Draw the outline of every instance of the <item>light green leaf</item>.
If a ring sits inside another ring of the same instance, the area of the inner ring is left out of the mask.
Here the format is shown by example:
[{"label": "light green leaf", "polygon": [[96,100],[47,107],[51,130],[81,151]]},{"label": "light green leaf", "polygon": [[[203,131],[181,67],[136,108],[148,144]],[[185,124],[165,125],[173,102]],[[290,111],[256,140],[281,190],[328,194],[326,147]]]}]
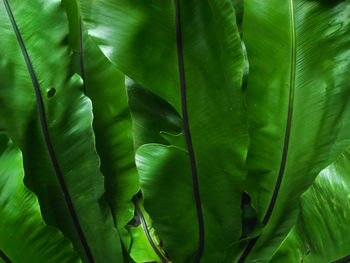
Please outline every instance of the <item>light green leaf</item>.
[{"label": "light green leaf", "polygon": [[61,263],[65,262],[76,263],[81,262],[73,248],[71,243],[54,227],[46,225],[41,215],[39,203],[35,195],[24,186],[23,181],[24,175],[22,155],[19,149],[4,134],[0,134],[0,216],[0,258],[11,260],[11,262],[25,263],[40,262]]},{"label": "light green leaf", "polygon": [[161,243],[154,228],[152,226],[152,221],[148,214],[143,207],[143,201],[141,197],[141,192],[139,195],[135,196],[133,200],[136,210],[134,219],[128,224],[128,230],[131,236],[132,240],[130,250],[130,254],[134,261],[138,263],[151,262],[168,262],[167,258],[163,250],[162,251]]},{"label": "light green leaf", "polygon": [[342,259],[344,263],[350,261],[350,227],[348,223],[350,220],[350,150],[340,155],[336,161],[321,172],[312,185],[302,196],[300,208],[301,212],[296,225],[277,251],[270,262],[274,262],[299,263],[302,258],[304,263],[312,263],[314,262],[327,263]]}]

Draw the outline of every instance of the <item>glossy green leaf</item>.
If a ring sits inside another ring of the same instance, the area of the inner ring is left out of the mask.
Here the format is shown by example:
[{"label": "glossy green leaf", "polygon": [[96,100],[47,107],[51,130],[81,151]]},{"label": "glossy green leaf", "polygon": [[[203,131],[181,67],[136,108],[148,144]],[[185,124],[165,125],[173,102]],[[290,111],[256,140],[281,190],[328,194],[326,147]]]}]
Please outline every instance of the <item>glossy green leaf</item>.
[{"label": "glossy green leaf", "polygon": [[[13,262],[29,263],[36,262],[56,262],[61,263],[65,262],[76,263],[81,262],[73,248],[71,243],[54,227],[46,225],[41,215],[39,203],[35,195],[24,186],[23,181],[24,175],[22,155],[19,149],[4,134],[0,134],[0,215],[0,248],[5,257]],[[0,258],[4,257],[0,252]]]},{"label": "glossy green leaf", "polygon": [[297,214],[299,197],[311,184],[318,173],[335,159],[350,142],[350,103],[350,33],[350,1],[316,1],[302,0],[268,1],[246,0],[244,8],[243,33],[250,65],[250,71],[248,79],[247,96],[251,141],[247,162],[248,168],[248,192],[251,196],[259,218],[266,225],[261,236],[249,243],[239,262],[265,262],[271,255],[285,237],[295,222]]},{"label": "glossy green leaf", "polygon": [[[278,250],[275,254],[270,262],[274,262],[299,263],[302,258],[304,263],[312,263],[314,262],[327,263],[342,259],[344,263],[350,260],[350,227],[348,223],[350,220],[350,152],[348,151],[338,157],[336,161],[321,172],[310,188],[303,194],[300,207],[301,212],[296,225]],[[346,256],[349,259],[345,260]]]},{"label": "glossy green leaf", "polygon": [[[180,8],[176,9],[173,1],[151,1],[146,4],[142,1],[111,0],[100,0],[94,2],[89,20],[89,33],[109,59],[122,71],[136,82],[171,105],[180,116],[188,115],[188,121],[184,120],[184,127],[189,126],[194,153],[181,152],[185,157],[175,163],[181,169],[188,167],[181,175],[177,175],[176,170],[172,171],[162,168],[160,161],[167,161],[173,155],[164,153],[162,145],[151,146],[154,153],[161,152],[161,156],[154,156],[145,148],[140,147],[138,159],[142,159],[144,154],[149,155],[151,165],[139,163],[142,190],[146,189],[146,181],[154,182],[144,192],[145,207],[154,221],[154,226],[158,231],[171,260],[182,262],[197,255],[197,262],[200,257],[203,243],[199,236],[200,212],[195,212],[202,207],[204,223],[204,252],[201,262],[212,262],[223,258],[226,246],[239,239],[241,232],[241,217],[240,204],[242,192],[242,183],[245,177],[244,164],[247,148],[247,136],[241,90],[244,61],[243,53],[231,1],[227,0],[203,1],[180,1]],[[158,183],[158,177],[166,182],[175,173],[177,179],[172,187],[179,189],[185,181],[187,186],[176,195],[169,195],[160,188],[165,185]],[[180,206],[176,199],[180,196],[188,199],[181,201],[189,204],[188,221],[177,229]],[[194,158],[197,166],[201,204],[198,206],[198,196],[193,186],[191,170],[188,162],[191,157],[194,168]],[[180,85],[179,67],[185,71],[186,96],[181,96],[185,86]],[[170,221],[159,221],[158,213],[162,210],[166,211]],[[181,41],[176,41],[176,31],[181,27]],[[180,13],[180,24],[176,24],[176,16]],[[148,201],[156,195],[159,202]],[[183,53],[183,65],[177,61]],[[183,135],[188,138],[189,132],[186,127]],[[156,169],[152,178],[148,169]],[[167,232],[166,228],[173,228],[172,236]],[[167,204],[175,203],[177,207],[173,207]],[[197,196],[197,205],[193,196]],[[185,97],[187,101],[187,108],[184,102]],[[190,144],[187,138],[188,149]],[[187,178],[184,182],[181,177]]]},{"label": "glossy green leaf", "polygon": [[[94,136],[92,130],[92,115],[91,102],[83,94],[81,79],[77,76],[70,76],[68,71],[71,58],[69,48],[65,43],[68,35],[68,27],[67,18],[59,1],[55,0],[37,0],[26,2],[15,0],[5,1],[0,3],[0,33],[2,37],[0,44],[0,115],[7,118],[0,118],[0,129],[6,130],[23,152],[26,185],[37,195],[45,221],[49,224],[57,226],[71,241],[84,262],[122,262],[122,253],[119,235],[115,228],[109,206],[105,199],[104,180],[99,168],[99,161],[95,148]],[[5,4],[13,12],[6,12]],[[11,20],[16,22],[19,31]]]}]

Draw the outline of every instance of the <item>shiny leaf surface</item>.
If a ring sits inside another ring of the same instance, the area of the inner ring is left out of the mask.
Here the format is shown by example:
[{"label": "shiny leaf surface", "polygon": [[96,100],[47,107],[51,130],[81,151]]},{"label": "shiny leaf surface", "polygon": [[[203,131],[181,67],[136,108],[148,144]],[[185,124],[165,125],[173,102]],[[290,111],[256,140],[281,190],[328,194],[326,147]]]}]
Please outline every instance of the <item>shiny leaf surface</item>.
[{"label": "shiny leaf surface", "polygon": [[350,1],[311,1],[301,0],[277,1],[266,1],[246,0],[244,8],[244,39],[247,49],[250,67],[247,91],[247,100],[250,123],[251,143],[247,161],[248,169],[248,191],[261,221],[266,226],[260,238],[250,242],[239,262],[243,262],[248,255],[246,262],[266,261],[284,238],[296,221],[298,199],[312,182],[317,174],[330,163],[349,145],[350,113],[349,99],[350,67],[350,24],[348,18],[350,14]]},{"label": "shiny leaf surface", "polygon": [[[277,251],[270,262],[283,262],[290,263],[299,262],[302,258],[304,263],[310,263],[314,262],[327,263],[332,262],[346,257],[350,255],[350,228],[348,223],[350,219],[350,152],[348,151],[340,155],[336,161],[321,172],[310,188],[303,194],[300,207],[301,211],[296,225]],[[343,262],[347,262],[344,258]]]}]

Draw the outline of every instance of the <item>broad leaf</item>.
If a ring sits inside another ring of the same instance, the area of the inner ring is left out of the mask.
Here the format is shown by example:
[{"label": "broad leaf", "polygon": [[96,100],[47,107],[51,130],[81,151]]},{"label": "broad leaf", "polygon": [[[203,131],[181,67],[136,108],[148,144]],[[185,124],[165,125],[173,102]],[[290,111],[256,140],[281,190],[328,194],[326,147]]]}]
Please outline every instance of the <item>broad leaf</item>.
[{"label": "broad leaf", "polygon": [[0,257],[6,262],[25,262],[29,263],[36,262],[61,263],[65,262],[76,263],[81,262],[73,248],[71,243],[55,228],[51,226],[47,226],[41,215],[39,203],[35,195],[24,186],[23,181],[24,175],[22,155],[20,151],[4,134],[0,134],[0,212],[1,216],[0,221]]},{"label": "broad leaf", "polygon": [[[158,231],[171,260],[178,262],[200,262],[214,262],[223,258],[225,249],[230,243],[238,240],[241,234],[241,214],[240,207],[243,181],[245,176],[244,165],[247,148],[247,136],[244,111],[240,87],[242,80],[244,61],[238,30],[235,24],[235,14],[230,0],[200,1],[196,0],[175,2],[169,1],[138,1],[118,0],[100,0],[94,2],[89,22],[89,32],[105,54],[117,67],[137,83],[171,105],[183,119],[184,135],[186,139],[186,152],[175,148],[169,154],[165,149],[169,146],[159,145],[142,146],[138,151],[138,162],[146,209],[154,221],[154,226]],[[188,204],[188,215],[186,225],[178,223],[182,202]],[[161,161],[178,166],[182,174],[166,168]],[[159,220],[159,211],[165,211],[168,221]],[[167,181],[172,180],[173,184],[164,189],[164,184],[157,180]],[[178,189],[177,193],[172,195],[166,194],[174,191],[168,188]],[[177,161],[172,155],[180,154],[182,158]],[[149,163],[139,161],[149,157]],[[150,202],[156,195],[158,202]]]},{"label": "broad leaf", "polygon": [[246,0],[244,8],[244,39],[247,49],[250,65],[250,71],[248,79],[247,96],[251,141],[247,162],[248,168],[248,192],[257,211],[259,219],[265,226],[261,236],[250,241],[238,262],[265,262],[285,237],[295,222],[298,210],[297,204],[300,196],[311,184],[318,173],[335,159],[350,142],[350,32],[350,1],[321,1],[298,0],[272,1]]},{"label": "broad leaf", "polygon": [[302,258],[304,263],[318,262],[323,263],[336,262],[341,259],[344,263],[350,261],[350,227],[348,223],[350,220],[350,153],[349,150],[337,158],[339,159],[321,172],[311,187],[303,194],[300,207],[301,211],[296,225],[278,250],[270,262],[274,262],[299,263]]},{"label": "broad leaf", "polygon": [[84,262],[104,262],[123,261],[119,235],[114,226],[110,208],[105,200],[104,179],[99,170],[99,160],[96,152],[92,124],[91,102],[84,96],[80,78],[76,75],[71,77],[68,72],[70,60],[69,48],[65,43],[68,33],[67,18],[58,0],[37,0],[26,2],[16,0],[4,1],[0,5],[0,55],[1,59],[0,70],[0,115],[7,117],[0,119],[0,129],[6,130],[23,152],[26,185],[37,195],[45,221],[49,224],[57,226],[72,242]]}]

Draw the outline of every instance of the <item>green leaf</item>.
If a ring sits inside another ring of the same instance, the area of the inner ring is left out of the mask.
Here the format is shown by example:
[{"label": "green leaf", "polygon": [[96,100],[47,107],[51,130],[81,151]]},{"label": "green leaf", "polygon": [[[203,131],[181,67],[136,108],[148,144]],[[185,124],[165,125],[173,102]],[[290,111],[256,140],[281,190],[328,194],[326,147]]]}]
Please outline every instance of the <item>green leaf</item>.
[{"label": "green leaf", "polygon": [[62,4],[63,7],[66,12],[69,24],[69,33],[68,42],[74,52],[79,52],[80,50],[80,35],[81,37],[80,30],[80,22],[79,24],[80,19],[80,15],[78,7],[77,1],[73,0],[61,0]]},{"label": "green leaf", "polygon": [[[81,79],[77,76],[71,76],[68,72],[71,57],[69,49],[65,42],[68,35],[68,22],[59,0],[36,0],[27,2],[12,0],[8,2],[4,0],[0,6],[0,33],[3,37],[0,43],[0,55],[1,59],[0,70],[0,115],[7,117],[0,120],[0,129],[6,130],[23,152],[26,185],[37,195],[45,221],[49,224],[56,226],[70,239],[84,262],[105,262],[122,261],[122,253],[119,235],[114,226],[110,209],[105,199],[104,180],[99,168],[99,160],[96,152],[92,124],[91,102],[83,95]],[[4,4],[6,4],[8,15]]]},{"label": "green leaf", "polygon": [[[303,263],[310,263],[314,262],[327,263],[335,261],[350,255],[350,228],[348,223],[350,219],[350,150],[340,155],[336,161],[321,172],[313,184],[302,196],[300,208],[301,212],[296,225],[277,251],[270,262],[274,262],[299,263],[301,258],[303,258]],[[343,262],[348,262],[344,259]]]},{"label": "green leaf", "polygon": [[296,221],[299,197],[312,183],[317,174],[334,160],[350,143],[350,106],[349,102],[350,94],[350,24],[348,20],[350,13],[350,1],[311,1],[307,0],[269,1],[247,0],[244,7],[244,39],[249,57],[250,71],[248,79],[247,96],[251,141],[247,162],[248,168],[248,190],[259,218],[265,227],[261,236],[249,243],[239,262],[242,263],[248,255],[246,262],[267,261]]},{"label": "green leaf", "polygon": [[[106,58],[101,52],[92,40],[85,29],[85,19],[87,10],[90,8],[90,3],[83,3],[84,8],[80,5],[72,6],[71,0],[66,5],[66,9],[70,23],[74,28],[70,30],[70,35],[74,40],[76,31],[81,31],[78,35],[79,51],[76,55],[79,59],[79,66],[73,65],[76,72],[80,73],[84,79],[85,91],[92,101],[94,117],[94,128],[96,139],[97,150],[101,159],[101,169],[105,177],[105,185],[107,193],[107,199],[112,209],[114,219],[120,233],[123,244],[130,252],[131,257],[137,262],[156,261],[153,259],[159,259],[153,250],[147,239],[145,231],[141,226],[130,231],[130,228],[126,228],[127,223],[133,218],[135,207],[131,200],[140,189],[139,180],[135,165],[131,120],[124,81],[124,75],[115,68]],[[148,251],[151,257],[143,252]],[[130,256],[124,256],[125,261]],[[138,206],[143,209],[141,202]],[[71,9],[76,13],[74,14]]]},{"label": "green leaf", "polygon": [[4,134],[0,134],[0,212],[1,216],[0,221],[0,247],[1,251],[0,255],[7,263],[6,258],[14,262],[26,262],[30,263],[35,262],[67,262],[76,263],[81,262],[73,248],[71,243],[54,227],[46,225],[41,215],[39,203],[36,196],[24,186],[23,181],[24,175],[22,155],[19,149]]},{"label": "green leaf", "polygon": [[[170,104],[183,119],[184,135],[187,140],[187,149],[189,153],[180,151],[183,156],[176,164],[184,174],[179,174],[162,166],[161,161],[167,161],[171,154],[164,157],[152,156],[146,145],[136,158],[142,159],[145,153],[151,165],[141,163],[145,167],[139,167],[142,188],[145,200],[145,208],[152,218],[171,260],[182,263],[191,258],[198,262],[203,251],[201,262],[214,262],[223,258],[225,249],[229,244],[238,240],[241,234],[241,204],[242,186],[245,175],[244,165],[248,142],[241,90],[241,85],[244,66],[244,57],[237,27],[235,23],[235,14],[230,0],[198,1],[199,0],[181,1],[178,9],[172,1],[148,1],[146,5],[142,0],[133,1],[121,0],[100,0],[94,2],[89,20],[89,32],[106,56],[124,73],[140,85]],[[187,199],[181,202],[189,204],[188,221],[178,229],[179,211],[183,209],[178,202],[179,196]],[[168,195],[168,191],[162,190],[158,179],[165,182],[172,180],[174,188],[179,190],[178,194]],[[167,211],[168,221],[159,221],[159,211]],[[168,146],[151,146],[155,152],[161,151]],[[184,69],[185,81],[178,73]],[[173,227],[172,236],[166,231]],[[150,201],[155,195],[158,202]],[[155,172],[149,173],[148,168]],[[170,206],[173,202],[177,207]],[[183,65],[180,59],[183,55]],[[185,188],[179,188],[185,183]],[[153,183],[146,186],[148,181]]]}]

